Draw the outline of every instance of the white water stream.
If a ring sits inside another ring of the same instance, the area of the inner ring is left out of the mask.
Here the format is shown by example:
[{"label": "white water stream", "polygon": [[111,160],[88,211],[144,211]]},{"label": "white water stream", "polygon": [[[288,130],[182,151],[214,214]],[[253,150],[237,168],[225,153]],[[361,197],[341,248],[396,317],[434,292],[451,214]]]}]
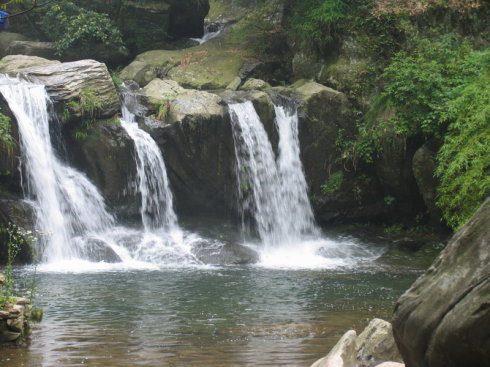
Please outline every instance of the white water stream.
[{"label": "white water stream", "polygon": [[261,254],[261,265],[268,267],[293,268],[320,268],[352,265],[360,260],[377,256],[352,240],[334,241],[325,238],[315,223],[312,209],[309,201],[307,186],[300,157],[300,150],[298,134],[298,117],[297,112],[281,106],[275,106],[275,124],[279,136],[278,153],[276,157],[264,127],[252,103],[248,101],[243,103],[230,104],[229,108],[235,145],[239,203],[244,218],[251,217],[260,240],[259,244],[251,245]]}]

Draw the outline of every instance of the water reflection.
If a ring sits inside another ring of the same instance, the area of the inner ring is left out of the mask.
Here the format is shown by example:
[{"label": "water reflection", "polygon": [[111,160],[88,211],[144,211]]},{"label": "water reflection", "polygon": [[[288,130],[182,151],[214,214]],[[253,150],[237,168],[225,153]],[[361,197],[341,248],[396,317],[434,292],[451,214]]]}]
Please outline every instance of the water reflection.
[{"label": "water reflection", "polygon": [[[27,366],[31,367],[80,366],[228,366],[306,366],[326,353],[344,331],[352,327],[360,330],[371,317],[388,317],[395,300],[414,279],[414,274],[363,272],[280,271],[248,267],[235,267],[209,270],[189,269],[150,271],[130,271],[84,274],[40,273],[38,283],[39,295],[36,303],[45,308],[45,320],[35,327],[29,348],[0,350],[0,365],[7,367]],[[30,269],[18,269],[20,278],[27,282],[30,276]]]}]

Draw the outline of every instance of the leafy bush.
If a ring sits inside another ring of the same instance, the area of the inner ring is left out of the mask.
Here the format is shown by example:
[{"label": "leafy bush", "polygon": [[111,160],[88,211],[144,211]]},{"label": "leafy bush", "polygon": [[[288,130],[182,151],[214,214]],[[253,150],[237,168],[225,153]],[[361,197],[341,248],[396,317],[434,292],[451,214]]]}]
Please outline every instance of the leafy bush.
[{"label": "leafy bush", "polygon": [[57,54],[62,55],[71,50],[75,49],[79,49],[86,55],[92,55],[94,52],[94,46],[101,45],[113,49],[120,49],[125,47],[119,31],[114,25],[107,15],[90,10],[84,9],[69,1],[63,1],[51,6],[43,18],[42,23],[42,28],[51,39],[55,41],[55,45]]},{"label": "leafy bush", "polygon": [[10,118],[0,113],[0,146],[1,146],[10,154],[12,150],[14,145],[14,141],[12,136],[11,133],[11,127]]},{"label": "leafy bush", "polygon": [[450,125],[442,147],[438,155],[438,163],[437,174],[441,181],[439,192],[438,204],[444,212],[444,216],[448,224],[457,229],[470,218],[490,193],[490,70],[465,88],[460,96],[448,104],[448,117],[455,120]]},{"label": "leafy bush", "polygon": [[430,39],[423,39],[418,42],[415,49],[410,53],[403,51],[396,54],[390,66],[387,67],[383,75],[386,82],[383,98],[396,109],[396,115],[391,121],[393,130],[397,133],[409,136],[424,134],[440,136],[444,133],[447,120],[444,116],[446,108],[448,102],[456,97],[460,91],[458,87],[480,74],[484,66],[481,53],[472,53],[470,47],[454,35],[448,34],[438,40]]},{"label": "leafy bush", "polygon": [[321,46],[333,40],[338,23],[348,17],[348,8],[346,4],[343,0],[291,0],[291,15],[289,20],[292,32],[311,45],[316,45]]}]

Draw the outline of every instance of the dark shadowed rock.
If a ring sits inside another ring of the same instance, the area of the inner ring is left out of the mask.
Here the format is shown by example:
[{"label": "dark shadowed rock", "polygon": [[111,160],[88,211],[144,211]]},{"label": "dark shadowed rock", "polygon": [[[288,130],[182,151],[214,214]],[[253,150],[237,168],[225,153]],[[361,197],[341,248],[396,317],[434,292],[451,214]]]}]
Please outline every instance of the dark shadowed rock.
[{"label": "dark shadowed rock", "polygon": [[93,128],[89,136],[81,141],[76,141],[71,145],[79,146],[79,151],[75,150],[74,153],[78,158],[78,163],[96,185],[99,189],[110,207],[120,215],[127,216],[137,216],[139,212],[138,205],[138,198],[134,189],[129,186],[136,171],[134,156],[134,145],[132,140],[126,132],[119,124],[111,122],[107,122],[99,124]]},{"label": "dark shadowed rock", "polygon": [[427,208],[431,220],[435,225],[440,221],[441,215],[441,211],[436,205],[437,188],[439,184],[438,180],[435,176],[436,162],[435,158],[436,152],[432,150],[428,144],[425,144],[417,150],[414,155],[412,161],[412,168],[415,179],[421,195]]},{"label": "dark shadowed rock", "polygon": [[36,56],[48,59],[56,59],[60,57],[55,56],[55,48],[53,42],[46,42],[24,41],[13,41],[8,48],[7,53],[11,55],[23,55]]},{"label": "dark shadowed rock", "polygon": [[9,54],[8,53],[7,51],[12,42],[17,41],[26,41],[27,37],[21,34],[17,33],[7,32],[4,31],[0,32],[0,57],[3,57]]},{"label": "dark shadowed rock", "polygon": [[488,199],[471,219],[456,233],[446,248],[428,269],[397,302],[393,319],[393,329],[396,342],[407,366],[416,367],[459,367],[464,366],[481,367],[488,366],[490,359],[490,301],[490,199]]}]

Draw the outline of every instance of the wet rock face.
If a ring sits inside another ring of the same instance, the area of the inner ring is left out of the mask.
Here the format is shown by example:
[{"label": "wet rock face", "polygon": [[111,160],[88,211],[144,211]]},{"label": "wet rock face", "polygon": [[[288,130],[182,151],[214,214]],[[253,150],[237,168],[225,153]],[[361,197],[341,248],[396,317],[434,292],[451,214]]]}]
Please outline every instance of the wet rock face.
[{"label": "wet rock face", "polygon": [[127,217],[137,217],[139,214],[139,199],[135,193],[135,189],[128,186],[134,176],[136,169],[134,154],[134,146],[133,142],[127,133],[119,124],[112,122],[104,122],[96,125],[87,138],[80,141],[74,141],[71,145],[78,148],[72,152],[77,159],[77,163],[96,185],[106,200],[108,206],[120,216]]},{"label": "wet rock face", "polygon": [[428,269],[397,302],[393,319],[393,332],[403,358],[409,367],[450,367],[463,366],[482,367],[487,366],[490,359],[490,338],[488,332],[490,325],[490,309],[489,304],[490,282],[490,200],[489,198],[471,219],[455,234],[446,248]]}]

